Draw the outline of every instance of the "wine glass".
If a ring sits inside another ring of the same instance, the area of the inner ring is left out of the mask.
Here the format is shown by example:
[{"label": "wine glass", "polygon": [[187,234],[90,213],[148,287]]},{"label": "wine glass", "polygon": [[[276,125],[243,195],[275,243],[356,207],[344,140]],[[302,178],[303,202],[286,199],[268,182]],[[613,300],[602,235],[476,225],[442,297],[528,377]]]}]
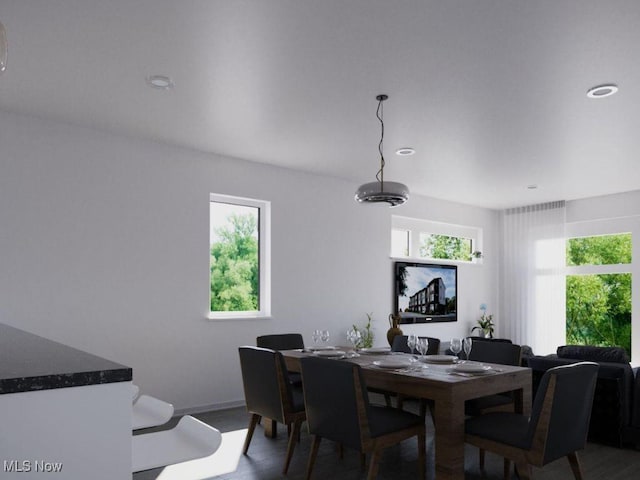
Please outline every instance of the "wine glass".
[{"label": "wine glass", "polygon": [[471,337],[467,337],[463,339],[463,347],[466,357],[467,360],[469,360],[471,349],[472,351],[472,343],[473,341]]},{"label": "wine glass", "polygon": [[450,346],[450,350],[454,353],[457,357],[462,350],[462,340],[459,338],[452,338],[451,341]]},{"label": "wine glass", "polygon": [[416,345],[417,350],[420,352],[422,358],[424,359],[424,355],[427,353],[428,349],[428,343],[429,343],[427,338],[418,338]]},{"label": "wine glass", "polygon": [[417,340],[418,340],[417,335],[413,334],[409,334],[407,340],[407,345],[410,349],[410,353],[413,354],[416,348]]},{"label": "wine glass", "polygon": [[357,351],[357,347],[360,343],[362,337],[360,331],[353,329],[351,329],[347,331],[347,338],[349,342],[353,345],[353,349]]},{"label": "wine glass", "polygon": [[329,330],[322,330],[320,334],[321,341],[326,344],[329,340],[330,339],[330,335]]},{"label": "wine glass", "polygon": [[318,329],[317,329],[313,331],[312,335],[312,339],[314,343],[314,345],[317,345],[317,343],[321,336],[321,331]]}]

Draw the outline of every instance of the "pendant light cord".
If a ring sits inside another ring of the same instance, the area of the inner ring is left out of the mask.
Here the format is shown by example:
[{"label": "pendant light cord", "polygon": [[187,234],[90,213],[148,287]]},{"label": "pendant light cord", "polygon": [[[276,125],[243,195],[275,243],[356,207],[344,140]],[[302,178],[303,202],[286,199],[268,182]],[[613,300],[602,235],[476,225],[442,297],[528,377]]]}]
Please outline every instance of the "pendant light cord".
[{"label": "pendant light cord", "polygon": [[376,179],[380,182],[381,192],[383,189],[383,182],[384,178],[383,171],[385,164],[383,153],[384,126],[383,115],[383,108],[382,103],[384,99],[380,98],[376,113],[376,115],[381,125],[381,136],[379,144],[380,162],[380,168],[376,175]]}]

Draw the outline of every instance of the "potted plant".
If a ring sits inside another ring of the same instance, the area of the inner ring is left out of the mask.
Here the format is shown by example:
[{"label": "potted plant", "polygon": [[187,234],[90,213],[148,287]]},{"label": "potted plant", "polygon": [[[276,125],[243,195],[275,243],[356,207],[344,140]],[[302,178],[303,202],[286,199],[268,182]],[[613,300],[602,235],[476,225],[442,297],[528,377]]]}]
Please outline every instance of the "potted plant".
[{"label": "potted plant", "polygon": [[495,325],[493,322],[493,314],[486,315],[486,311],[487,307],[483,303],[480,307],[482,314],[477,321],[477,326],[473,327],[471,331],[472,333],[476,330],[481,330],[485,338],[493,338],[494,329]]},{"label": "potted plant", "polygon": [[353,323],[353,332],[359,332],[360,338],[358,342],[354,347],[359,349],[360,348],[370,348],[373,346],[374,334],[371,324],[372,314],[366,313],[368,319],[367,323],[364,328],[359,328]]}]

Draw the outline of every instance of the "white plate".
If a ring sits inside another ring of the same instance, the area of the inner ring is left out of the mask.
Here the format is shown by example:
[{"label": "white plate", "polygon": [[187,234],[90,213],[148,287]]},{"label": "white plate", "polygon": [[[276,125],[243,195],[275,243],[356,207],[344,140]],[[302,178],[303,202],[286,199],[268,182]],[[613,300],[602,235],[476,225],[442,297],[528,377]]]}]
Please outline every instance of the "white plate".
[{"label": "white plate", "polygon": [[309,347],[309,350],[314,351],[319,351],[336,350],[336,347],[334,346],[312,346],[314,347]]},{"label": "white plate", "polygon": [[475,363],[461,363],[454,366],[453,370],[457,372],[468,373],[483,373],[491,369],[492,367],[488,365],[479,364]]},{"label": "white plate", "polygon": [[371,348],[366,348],[360,349],[361,354],[362,353],[369,354],[387,354],[391,352],[390,347],[375,347]]},{"label": "white plate", "polygon": [[322,350],[320,351],[316,351],[315,354],[316,356],[330,358],[343,358],[346,356],[346,352],[341,350]]},{"label": "white plate", "polygon": [[373,364],[374,365],[381,368],[396,369],[409,367],[410,363],[406,360],[394,359],[390,359],[388,360],[384,360],[374,361]]},{"label": "white plate", "polygon": [[459,358],[451,355],[426,355],[423,357],[417,357],[422,361],[429,363],[453,363]]}]

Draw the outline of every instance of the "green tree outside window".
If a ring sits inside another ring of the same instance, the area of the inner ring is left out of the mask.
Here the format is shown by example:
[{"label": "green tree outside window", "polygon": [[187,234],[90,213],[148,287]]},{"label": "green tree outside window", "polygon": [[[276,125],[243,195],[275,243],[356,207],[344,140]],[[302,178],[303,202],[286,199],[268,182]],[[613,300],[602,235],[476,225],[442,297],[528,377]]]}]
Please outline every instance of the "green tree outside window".
[{"label": "green tree outside window", "polygon": [[[621,346],[631,355],[631,273],[612,273],[610,274],[576,275],[568,275],[566,279],[566,330],[567,342],[571,344],[605,346]],[[631,263],[631,234],[621,234],[567,239],[567,266],[626,264]]]}]

